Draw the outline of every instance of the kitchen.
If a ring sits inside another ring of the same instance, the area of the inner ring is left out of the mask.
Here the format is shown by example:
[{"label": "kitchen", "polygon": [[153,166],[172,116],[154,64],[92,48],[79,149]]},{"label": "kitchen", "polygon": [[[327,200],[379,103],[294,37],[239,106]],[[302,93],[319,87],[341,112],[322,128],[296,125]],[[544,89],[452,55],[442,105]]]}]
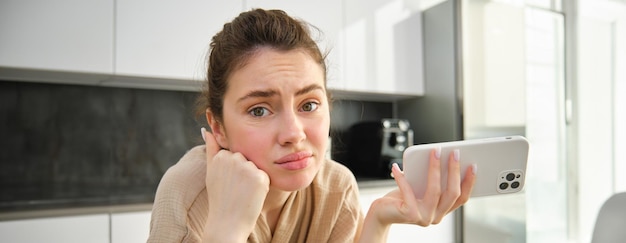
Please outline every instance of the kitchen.
[{"label": "kitchen", "polygon": [[[32,3],[28,1],[7,1],[2,3],[0,74],[2,78],[3,116],[16,119],[4,121],[2,134],[13,134],[3,142],[3,148],[28,148],[28,139],[42,138],[48,142],[30,143],[57,152],[48,170],[35,169],[42,166],[31,162],[20,167],[11,165],[28,151],[18,150],[16,157],[2,157],[2,169],[16,174],[2,174],[2,205],[14,203],[13,197],[22,193],[55,199],[52,192],[76,192],[77,198],[97,207],[63,207],[63,211],[46,209],[36,200],[29,200],[31,210],[17,210],[19,206],[5,206],[0,224],[1,232],[29,229],[35,225],[56,225],[79,231],[105,242],[135,242],[145,238],[150,206],[150,194],[164,170],[192,145],[201,142],[195,133],[201,122],[193,119],[191,105],[202,76],[204,55],[210,36],[241,10],[253,7],[281,8],[314,24],[323,32],[322,50],[330,49],[328,87],[333,90],[336,99],[331,127],[341,134],[356,122],[386,118],[404,118],[410,121],[415,143],[420,143],[514,133],[531,137],[538,123],[526,123],[533,113],[510,112],[535,108],[526,97],[545,97],[518,92],[524,80],[520,78],[504,84],[495,82],[505,73],[517,77],[525,75],[523,62],[496,67],[500,72],[485,68],[484,79],[471,72],[485,67],[467,67],[477,63],[498,64],[498,60],[507,60],[506,55],[523,56],[524,36],[513,30],[486,40],[485,61],[463,60],[480,56],[465,52],[479,48],[460,48],[458,28],[471,29],[472,20],[456,18],[459,6],[476,7],[461,1],[327,1],[312,3],[293,3],[289,1],[180,2],[110,1],[93,2],[67,1]],[[512,222],[514,241],[542,242],[542,230],[535,228],[535,204],[546,199],[529,200],[538,194],[519,194],[515,198],[501,197],[474,200],[465,209],[466,220],[478,214],[491,221],[457,226],[471,221],[460,221],[461,215],[449,216],[442,225],[426,228],[397,226],[394,243],[407,239],[406,233],[439,242],[471,241],[471,235],[459,236],[454,230],[487,225],[494,222]],[[549,139],[560,142],[534,147],[556,149],[554,162],[537,173],[537,183],[553,182],[554,189],[563,192],[555,202],[567,203],[576,194],[566,194],[574,184],[565,184],[564,146],[579,146],[581,160],[590,153],[582,147],[595,145],[586,143],[584,116],[574,114],[572,119],[580,119],[579,135],[571,126],[553,127],[560,133]],[[577,196],[598,198],[591,201],[580,201],[578,206],[549,205],[560,208],[554,218],[555,226],[549,230],[559,239],[576,239],[587,243],[600,203],[610,194],[604,186],[600,196],[584,190]],[[522,15],[541,14],[538,2],[527,12],[519,5],[495,1],[482,8],[486,17],[518,16],[510,21],[497,21],[491,27],[504,31],[507,24],[523,24]],[[611,166],[599,168],[612,176],[594,186],[612,185],[611,192],[624,191],[624,183],[610,168],[623,172],[623,154],[613,148]],[[608,100],[612,120],[608,121],[615,133],[610,147],[617,148],[623,140],[623,115],[617,107],[625,102]],[[363,207],[375,195],[388,191],[393,182],[361,180]],[[28,190],[5,194],[14,179],[27,182],[38,177],[71,184],[47,185],[44,179]],[[495,204],[526,208],[520,214],[499,216],[483,210]],[[576,69],[561,67],[562,77],[555,80],[554,92],[564,92],[564,74]],[[560,101],[562,97],[553,96],[556,109],[566,110],[584,106]],[[61,142],[79,147],[81,155],[50,146]],[[339,160],[343,150],[341,141],[333,140],[333,155]],[[623,90],[623,73],[614,76],[615,90]],[[557,14],[548,18],[568,28],[568,20]],[[558,221],[569,213],[580,216],[579,222]],[[586,182],[585,164],[579,162],[578,179]],[[20,93],[22,110],[8,107]],[[482,86],[487,94],[462,93]],[[581,52],[578,59],[579,66],[589,62]],[[623,56],[616,58],[615,67],[624,67]],[[27,237],[53,237],[42,231]],[[464,45],[479,43],[463,35]],[[81,135],[89,139],[75,140],[67,134]],[[554,50],[555,60],[563,60],[562,54]],[[62,200],[49,200],[60,205],[69,205]],[[106,189],[94,192],[89,189],[98,186]],[[98,137],[106,137],[106,144],[99,143]],[[470,84],[475,80],[485,80],[483,84]],[[465,88],[458,87],[462,75]],[[71,242],[71,238],[58,238],[63,242]],[[91,158],[89,163],[75,158]],[[42,161],[35,154],[31,161]],[[568,163],[575,160],[567,153]],[[80,168],[75,170],[62,170],[67,167]],[[55,171],[71,173],[53,175]],[[559,116],[547,122],[558,122]],[[126,131],[115,135],[113,130]],[[563,13],[570,5],[564,4]]]}]

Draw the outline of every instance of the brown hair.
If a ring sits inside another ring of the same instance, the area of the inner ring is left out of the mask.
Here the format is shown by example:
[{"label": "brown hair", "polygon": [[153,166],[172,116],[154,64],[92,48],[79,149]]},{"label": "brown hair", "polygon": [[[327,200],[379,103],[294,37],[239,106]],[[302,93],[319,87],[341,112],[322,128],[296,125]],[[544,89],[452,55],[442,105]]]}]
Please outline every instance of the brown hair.
[{"label": "brown hair", "polygon": [[[212,38],[208,60],[207,81],[199,98],[197,110],[198,115],[204,114],[207,108],[211,111],[218,122],[223,123],[223,101],[228,85],[228,78],[232,73],[245,64],[246,60],[252,56],[260,47],[269,47],[281,51],[301,49],[307,52],[321,67],[326,77],[326,70],[325,59],[326,55],[322,55],[316,43],[312,38],[308,27],[316,28],[302,21],[294,19],[281,10],[271,10],[256,9],[242,13],[229,23],[225,23],[222,30]],[[323,83],[326,87],[326,78]]]}]

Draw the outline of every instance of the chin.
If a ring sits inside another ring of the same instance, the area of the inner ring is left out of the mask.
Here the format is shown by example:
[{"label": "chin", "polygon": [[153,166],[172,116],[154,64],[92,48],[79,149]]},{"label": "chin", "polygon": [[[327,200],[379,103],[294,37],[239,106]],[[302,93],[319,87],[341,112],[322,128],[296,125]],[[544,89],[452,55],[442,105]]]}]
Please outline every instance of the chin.
[{"label": "chin", "polygon": [[304,178],[301,174],[298,178],[288,177],[280,178],[282,179],[275,182],[277,183],[272,183],[270,186],[283,191],[296,191],[307,187],[312,183],[314,176],[305,176],[308,178]]}]

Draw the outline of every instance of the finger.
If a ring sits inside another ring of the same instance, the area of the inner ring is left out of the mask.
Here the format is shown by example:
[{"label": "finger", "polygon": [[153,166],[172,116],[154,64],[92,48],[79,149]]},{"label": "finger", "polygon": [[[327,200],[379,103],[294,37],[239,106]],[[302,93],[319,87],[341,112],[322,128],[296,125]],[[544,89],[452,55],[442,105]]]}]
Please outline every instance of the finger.
[{"label": "finger", "polygon": [[428,181],[424,199],[425,206],[426,206],[428,211],[433,212],[436,208],[437,204],[438,205],[441,193],[441,167],[440,162],[441,148],[431,150],[430,157],[427,182]]},{"label": "finger", "polygon": [[395,162],[392,166],[392,173],[397,184],[403,199],[404,203],[402,209],[405,216],[410,220],[418,220],[420,217],[418,209],[417,199],[416,199],[412,189],[398,165]]},{"label": "finger", "polygon": [[404,199],[408,206],[413,206],[417,205],[417,202],[412,189],[410,185],[406,179],[404,174],[399,167],[397,163],[392,164],[392,174],[394,175],[394,179],[399,188]]},{"label": "finger", "polygon": [[474,164],[468,168],[465,173],[465,176],[462,183],[461,184],[461,194],[453,206],[449,211],[452,211],[464,204],[468,201],[471,195],[476,180],[477,166],[478,165]]},{"label": "finger", "polygon": [[203,126],[201,129],[202,137],[206,144],[206,150],[207,158],[213,158],[219,151],[221,149],[212,133],[208,132]]},{"label": "finger", "polygon": [[461,190],[460,161],[460,152],[457,148],[449,155],[447,185],[445,190],[442,194],[437,210],[437,214],[433,223],[439,223],[455,204],[457,200],[461,194]]}]

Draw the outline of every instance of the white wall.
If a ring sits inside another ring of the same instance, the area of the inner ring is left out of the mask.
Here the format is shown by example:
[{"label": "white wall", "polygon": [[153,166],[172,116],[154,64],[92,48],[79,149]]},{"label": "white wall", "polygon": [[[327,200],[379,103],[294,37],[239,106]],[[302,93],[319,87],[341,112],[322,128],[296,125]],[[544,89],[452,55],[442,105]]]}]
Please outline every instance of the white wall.
[{"label": "white wall", "polygon": [[574,109],[578,124],[578,168],[579,174],[578,183],[579,187],[577,200],[579,204],[578,213],[579,242],[590,242],[597,214],[604,201],[617,192],[626,190],[626,180],[621,177],[626,170],[624,153],[625,129],[624,111],[626,107],[625,99],[621,97],[624,93],[624,75],[625,63],[624,44],[626,5],[608,1],[585,0],[580,2],[579,6],[578,53],[578,107]]}]

